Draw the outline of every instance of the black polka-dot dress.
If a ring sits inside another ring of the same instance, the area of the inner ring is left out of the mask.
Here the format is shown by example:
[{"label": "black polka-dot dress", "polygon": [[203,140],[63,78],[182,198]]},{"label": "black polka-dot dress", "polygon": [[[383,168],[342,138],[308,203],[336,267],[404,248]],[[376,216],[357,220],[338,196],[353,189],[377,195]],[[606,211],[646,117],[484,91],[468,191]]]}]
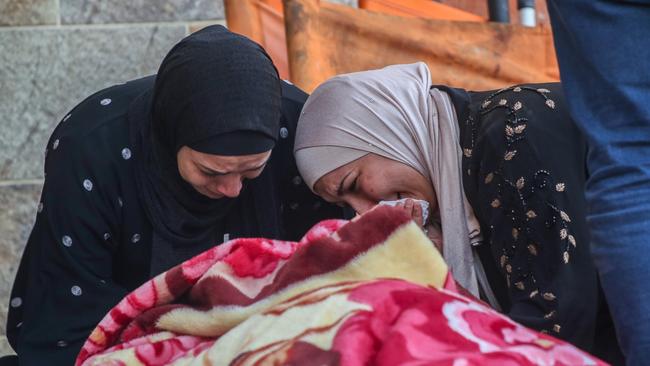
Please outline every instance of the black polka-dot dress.
[{"label": "black polka-dot dress", "polygon": [[[45,182],[35,224],[25,249],[9,302],[7,333],[10,343],[19,356],[21,365],[71,365],[87,336],[107,311],[129,292],[149,278],[153,228],[146,215],[137,191],[134,174],[134,150],[130,145],[127,112],[132,100],[153,86],[154,77],[148,77],[105,89],[87,98],[62,119],[50,138],[45,151]],[[223,224],[223,240],[249,236],[263,236],[297,240],[310,226],[323,219],[342,216],[341,210],[320,200],[301,182],[293,157],[293,138],[298,117],[307,95],[287,83],[283,83],[283,99],[280,135],[270,161],[259,182],[250,183]]]}]

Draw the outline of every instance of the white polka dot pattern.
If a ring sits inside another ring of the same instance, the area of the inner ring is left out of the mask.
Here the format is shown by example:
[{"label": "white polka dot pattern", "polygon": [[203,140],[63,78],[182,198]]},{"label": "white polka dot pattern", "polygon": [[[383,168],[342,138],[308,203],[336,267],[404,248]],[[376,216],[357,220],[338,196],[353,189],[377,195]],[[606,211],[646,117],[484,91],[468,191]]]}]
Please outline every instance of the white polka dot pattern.
[{"label": "white polka dot pattern", "polygon": [[71,293],[75,296],[81,296],[82,294],[82,289],[78,286],[76,285],[71,287]]},{"label": "white polka dot pattern", "polygon": [[22,299],[19,297],[14,297],[10,302],[10,306],[14,308],[20,307],[22,304]]},{"label": "white polka dot pattern", "polygon": [[132,154],[131,155],[131,150],[128,148],[124,148],[123,150],[122,148],[121,154],[124,160],[127,160],[131,158]]},{"label": "white polka dot pattern", "polygon": [[88,191],[91,191],[93,188],[93,184],[91,180],[87,179],[86,178],[83,182],[83,184],[84,188]]}]

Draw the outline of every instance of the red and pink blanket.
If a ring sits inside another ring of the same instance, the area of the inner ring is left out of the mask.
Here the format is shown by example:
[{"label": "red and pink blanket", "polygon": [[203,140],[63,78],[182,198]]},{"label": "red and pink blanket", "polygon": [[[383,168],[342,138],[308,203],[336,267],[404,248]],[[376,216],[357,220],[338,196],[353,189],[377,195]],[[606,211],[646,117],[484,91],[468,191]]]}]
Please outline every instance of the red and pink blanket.
[{"label": "red and pink blanket", "polygon": [[521,326],[479,302],[460,295],[442,258],[421,230],[401,211],[384,205],[351,222],[332,220],[319,223],[299,242],[287,242],[264,239],[237,239],[207,251],[150,280],[125,298],[106,315],[89,337],[76,362],[76,366],[107,365],[184,365],[454,365],[606,365],[599,360],[564,342]]}]

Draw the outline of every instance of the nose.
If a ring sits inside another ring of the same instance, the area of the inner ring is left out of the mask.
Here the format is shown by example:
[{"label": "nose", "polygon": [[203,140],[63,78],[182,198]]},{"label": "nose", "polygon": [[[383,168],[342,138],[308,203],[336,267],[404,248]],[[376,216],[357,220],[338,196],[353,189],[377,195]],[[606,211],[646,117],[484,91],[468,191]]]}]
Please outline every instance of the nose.
[{"label": "nose", "polygon": [[227,176],[220,182],[216,185],[215,190],[226,197],[233,198],[237,197],[240,193],[242,188],[242,180],[240,175],[232,174]]},{"label": "nose", "polygon": [[351,196],[345,198],[345,202],[351,207],[359,214],[362,214],[374,207],[378,203],[371,200],[359,197]]}]

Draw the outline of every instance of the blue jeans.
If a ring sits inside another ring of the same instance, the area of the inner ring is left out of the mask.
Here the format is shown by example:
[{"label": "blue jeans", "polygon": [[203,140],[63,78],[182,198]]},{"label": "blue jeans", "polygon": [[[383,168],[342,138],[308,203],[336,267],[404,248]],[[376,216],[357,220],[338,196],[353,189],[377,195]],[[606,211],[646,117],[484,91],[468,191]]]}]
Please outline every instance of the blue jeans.
[{"label": "blue jeans", "polygon": [[589,146],[587,165],[589,175],[586,192],[592,252],[615,323],[620,343],[629,365],[641,365],[650,361],[650,1],[549,0],[548,5],[552,23],[563,85],[571,114],[586,136]]}]

